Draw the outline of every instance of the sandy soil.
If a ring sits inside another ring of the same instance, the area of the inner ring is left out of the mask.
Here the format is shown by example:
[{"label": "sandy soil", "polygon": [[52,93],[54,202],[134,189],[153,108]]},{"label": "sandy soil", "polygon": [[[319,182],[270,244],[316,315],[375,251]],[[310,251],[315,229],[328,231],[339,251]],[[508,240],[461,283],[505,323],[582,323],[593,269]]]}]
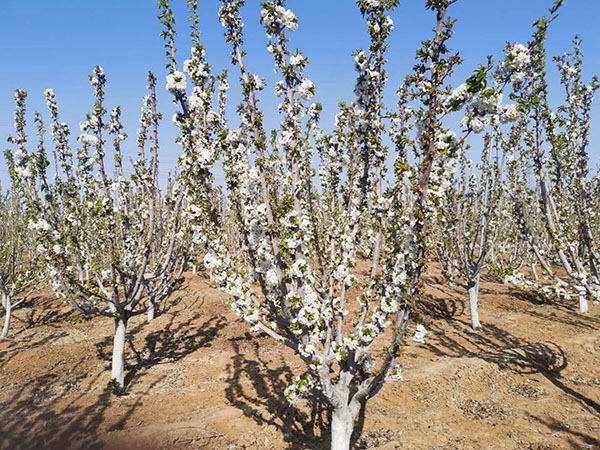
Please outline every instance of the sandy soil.
[{"label": "sandy soil", "polygon": [[[15,311],[11,338],[0,343],[0,449],[133,449],[328,449],[327,414],[307,402],[290,407],[281,394],[292,378],[303,371],[302,363],[288,350],[268,338],[255,335],[226,306],[227,299],[203,277],[188,275],[183,289],[177,292],[152,324],[145,324],[142,316],[131,320],[127,353],[129,393],[121,398],[107,392],[113,322],[105,317],[86,320],[50,295],[40,295],[33,303]],[[355,449],[600,449],[600,306],[592,305],[590,314],[578,315],[575,304],[561,303],[548,304],[533,292],[503,285],[488,276],[481,289],[482,332],[471,333],[463,293],[445,285],[438,276],[427,276],[427,295],[412,323],[422,322],[430,331],[425,345],[408,342],[401,360],[406,372],[404,382],[388,384],[368,405],[358,424]]]}]

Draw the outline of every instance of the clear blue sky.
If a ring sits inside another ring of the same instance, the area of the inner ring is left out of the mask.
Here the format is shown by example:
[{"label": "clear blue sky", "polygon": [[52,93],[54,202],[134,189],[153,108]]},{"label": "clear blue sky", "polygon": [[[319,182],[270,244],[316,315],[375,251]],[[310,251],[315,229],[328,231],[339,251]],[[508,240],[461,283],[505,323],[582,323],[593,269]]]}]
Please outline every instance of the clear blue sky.
[{"label": "clear blue sky", "polygon": [[[172,142],[175,132],[169,122],[173,109],[168,94],[164,92],[165,61],[155,0],[1,0],[0,20],[0,138],[3,142],[12,131],[14,106],[13,95],[16,88],[27,90],[31,125],[33,110],[39,110],[47,117],[43,96],[44,88],[54,88],[63,118],[75,134],[94,100],[86,77],[95,65],[102,65],[108,77],[107,107],[121,105],[129,141],[125,148],[129,155],[135,154],[135,133],[148,70],[154,71],[159,80],[161,108],[167,119],[163,125],[161,155],[163,178],[175,163],[180,149]],[[364,24],[353,0],[289,0],[287,4],[298,16],[300,25],[297,33],[291,33],[291,48],[300,48],[309,59],[307,74],[317,85],[316,101],[324,103],[323,126],[330,126],[339,100],[352,100],[354,77],[352,51],[368,45]],[[464,77],[490,54],[499,56],[506,41],[526,42],[532,33],[531,22],[548,11],[550,0],[460,0],[448,10],[451,17],[458,19],[451,45],[467,60],[457,74]],[[550,29],[548,45],[550,54],[560,54],[571,49],[571,42],[575,34],[581,34],[585,59],[584,71],[587,77],[600,72],[600,40],[598,36],[599,0],[565,0],[560,16]],[[390,41],[390,94],[394,91],[412,65],[415,50],[421,40],[429,38],[434,24],[433,13],[424,10],[422,0],[403,0],[393,15],[395,29]],[[275,127],[277,99],[271,95],[274,82],[271,56],[266,52],[264,32],[258,22],[259,0],[248,0],[244,10],[250,70],[265,77],[270,86],[264,91],[262,101],[269,124]],[[229,56],[217,17],[218,0],[200,0],[202,40],[207,48],[209,61],[217,72],[228,65]],[[178,21],[180,63],[188,57],[185,0],[172,0]],[[592,125],[593,133],[590,151],[595,168],[600,160],[600,142],[598,126],[600,108],[595,106]],[[3,160],[0,164],[0,180],[6,185],[6,169]],[[237,71],[230,71],[230,85],[235,85]],[[396,101],[391,94],[387,103]]]}]

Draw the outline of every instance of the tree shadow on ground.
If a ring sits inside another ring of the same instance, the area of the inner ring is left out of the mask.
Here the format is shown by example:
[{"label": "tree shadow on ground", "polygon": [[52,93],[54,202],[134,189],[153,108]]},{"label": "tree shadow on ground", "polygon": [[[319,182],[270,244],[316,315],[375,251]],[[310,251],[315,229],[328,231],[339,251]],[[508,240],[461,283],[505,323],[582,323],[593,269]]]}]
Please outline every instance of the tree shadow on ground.
[{"label": "tree shadow on ground", "polygon": [[600,328],[600,317],[594,317],[578,313],[575,308],[567,313],[562,313],[553,307],[554,308],[547,311],[528,311],[529,315],[542,319],[581,329],[584,328],[592,332],[597,332]]},{"label": "tree shadow on ground", "polygon": [[[19,305],[13,312],[13,319],[14,323],[11,326],[11,335],[17,336],[28,329],[42,325],[54,327],[59,327],[73,315],[73,308],[69,305],[64,305],[56,306],[57,299],[52,297],[53,293],[42,292],[38,295],[34,295],[27,299],[27,301]],[[17,323],[21,325],[20,329],[16,330]]]},{"label": "tree shadow on ground", "polygon": [[485,269],[481,271],[480,276],[480,282],[484,283],[499,284],[503,284],[503,279],[497,275],[496,275],[492,273],[488,270]]},{"label": "tree shadow on ground", "polygon": [[467,331],[468,324],[461,321],[455,321],[463,327],[462,333],[448,333],[440,332],[428,341],[427,346],[435,355],[449,357],[475,357],[497,365],[500,369],[513,371],[522,374],[541,374],[559,389],[572,398],[584,404],[596,413],[600,415],[600,404],[594,400],[587,397],[566,384],[562,374],[568,365],[568,361],[564,350],[554,342],[529,342],[491,324],[486,324],[483,332],[476,333]]},{"label": "tree shadow on ground", "polygon": [[[98,382],[104,377],[108,365],[102,364],[95,375],[78,372],[76,368],[70,376],[61,372],[59,367],[36,379],[25,378],[22,383],[10,385],[11,392],[0,405],[0,450],[59,449],[99,450],[103,448],[102,434],[124,428],[145,396],[158,384],[164,381],[167,375],[161,375],[134,396],[117,397]],[[144,373],[142,369],[148,369],[158,364],[178,361],[199,348],[208,346],[226,321],[224,316],[211,317],[203,322],[200,316],[201,304],[196,300],[184,306],[183,310],[177,312],[179,318],[184,315],[185,319],[176,321],[174,316],[161,318],[167,323],[161,329],[143,334],[146,323],[140,323],[130,329],[129,340],[127,384],[140,380]],[[17,347],[4,350],[0,358],[11,353],[45,345],[68,334],[63,332],[60,336],[47,336],[26,346],[19,342]],[[97,357],[110,363],[110,351],[112,347],[112,335],[96,344]],[[73,361],[72,367],[86,366],[82,362]],[[56,406],[65,404],[65,397],[70,399],[66,407]],[[96,389],[100,392],[95,396],[89,392]],[[143,342],[138,351],[135,343]],[[115,412],[107,413],[112,408]]]},{"label": "tree shadow on ground", "polygon": [[[168,317],[164,315],[161,319],[157,318],[153,321],[166,320],[166,324],[160,330],[148,332],[143,338],[143,345],[137,344],[145,332],[145,328],[150,325],[142,322],[128,330],[127,337],[128,349],[126,349],[126,366],[125,387],[131,385],[138,376],[139,372],[161,364],[171,363],[179,361],[200,348],[207,347],[227,323],[225,316],[213,316],[202,322],[201,306],[204,302],[196,299],[188,303],[182,302],[183,309]],[[112,355],[113,336],[108,336],[96,345],[97,357],[107,362],[105,369],[110,370],[110,363]],[[184,315],[188,315],[184,320],[175,321]]]},{"label": "tree shadow on ground", "polygon": [[[60,327],[60,323],[64,322],[69,315],[69,310],[65,308],[61,308],[57,309],[54,304],[48,307],[44,307],[44,302],[48,299],[38,296],[31,296],[25,302],[21,303],[12,311],[11,322],[8,335],[5,339],[0,340],[0,343],[9,343],[10,348],[23,342],[28,342],[32,343],[39,335],[44,333],[38,333],[30,331],[33,328],[42,325],[46,325],[56,328]],[[0,324],[4,324],[5,314],[0,314]],[[0,350],[0,363],[6,351]],[[4,309],[0,309],[0,313],[4,313]],[[61,332],[61,337],[65,334]],[[31,347],[35,346],[31,343]]]},{"label": "tree shadow on ground", "polygon": [[539,305],[552,305],[552,302],[542,293],[536,289],[523,289],[516,287],[509,287],[509,294],[510,296],[527,303],[538,306]]},{"label": "tree shadow on ground", "polygon": [[[65,374],[49,373],[34,380],[28,379],[16,387],[11,385],[13,392],[11,396],[0,404],[0,450],[29,450],[33,449],[62,450],[99,450],[103,448],[101,437],[101,428],[107,419],[119,416],[118,424],[130,417],[138,402],[127,406],[123,412],[123,401],[105,389],[101,389],[97,395],[89,394],[92,387],[97,385],[102,375],[102,370],[91,377],[84,373],[73,374],[72,379],[65,381]],[[117,414],[106,414],[116,403],[119,407]],[[58,407],[57,402],[69,398],[68,402],[62,401],[63,407]],[[152,388],[153,384],[147,388],[146,393]]]},{"label": "tree shadow on ground", "polygon": [[[234,338],[232,344],[236,352],[227,368],[229,375],[227,380],[228,386],[225,391],[227,400],[234,406],[242,411],[244,415],[251,418],[260,426],[273,426],[281,432],[289,449],[328,449],[330,438],[328,431],[328,417],[325,398],[302,400],[295,405],[290,405],[284,395],[284,390],[293,383],[296,374],[282,356],[276,356],[277,361],[271,362],[263,348],[247,333],[245,337]],[[250,345],[250,351],[246,350]]]},{"label": "tree shadow on ground", "polygon": [[37,333],[24,337],[17,338],[13,337],[0,341],[1,348],[0,351],[0,363],[4,366],[13,358],[21,352],[47,347],[56,341],[69,335],[67,332],[63,331],[62,332],[54,334]]},{"label": "tree shadow on ground", "polygon": [[429,273],[427,273],[423,275],[423,280],[425,284],[430,285],[436,286],[441,288],[443,286],[448,286],[448,282],[446,278],[444,276],[440,275],[436,275]]},{"label": "tree shadow on ground", "polygon": [[463,314],[465,310],[465,305],[464,301],[448,298],[439,298],[428,295],[424,295],[421,301],[416,305],[415,318],[426,316],[435,319],[448,320]]},{"label": "tree shadow on ground", "polygon": [[529,417],[539,423],[545,426],[549,429],[555,432],[567,434],[572,436],[568,438],[571,448],[577,449],[581,448],[581,440],[590,448],[600,448],[600,439],[572,429],[568,424],[551,419],[544,419],[530,413]]},{"label": "tree shadow on ground", "polygon": [[200,325],[194,324],[201,316],[200,312],[191,315],[186,321],[175,325],[172,316],[164,329],[148,333],[144,338],[145,344],[139,351],[135,347],[133,337],[129,338],[129,344],[135,358],[136,364],[129,366],[129,372],[126,378],[126,383],[132,382],[140,370],[147,369],[159,364],[171,363],[179,361],[200,348],[208,347],[227,322],[224,316],[211,317]]},{"label": "tree shadow on ground", "polygon": [[586,328],[590,330],[600,330],[600,317],[595,317],[588,314],[582,314],[578,312],[578,305],[577,300],[562,299],[554,299],[545,303],[540,303],[541,305],[548,306],[548,308],[539,308],[528,310],[527,313],[532,316],[570,326],[581,328]]},{"label": "tree shadow on ground", "polygon": [[[108,404],[110,395],[107,391],[100,394],[95,401],[79,411],[79,408],[71,404],[60,411],[56,411],[52,409],[54,401],[69,394],[74,387],[69,383],[62,385],[58,383],[59,376],[55,374],[48,374],[33,380],[28,380],[16,388],[12,385],[13,391],[12,397],[0,404],[0,449],[27,450],[37,448],[51,449],[68,448],[77,448],[94,450],[102,448],[102,442],[98,440],[96,431],[102,420],[104,410]],[[75,377],[72,383],[76,384],[80,381],[79,377]]]},{"label": "tree shadow on ground", "polygon": [[522,288],[515,286],[510,286],[509,295],[523,302],[536,306],[545,306],[549,307],[546,311],[543,308],[527,309],[527,313],[534,316],[577,327],[583,327],[595,330],[600,330],[600,318],[578,312],[578,300],[575,298],[570,299],[549,297],[543,293],[537,288]]}]

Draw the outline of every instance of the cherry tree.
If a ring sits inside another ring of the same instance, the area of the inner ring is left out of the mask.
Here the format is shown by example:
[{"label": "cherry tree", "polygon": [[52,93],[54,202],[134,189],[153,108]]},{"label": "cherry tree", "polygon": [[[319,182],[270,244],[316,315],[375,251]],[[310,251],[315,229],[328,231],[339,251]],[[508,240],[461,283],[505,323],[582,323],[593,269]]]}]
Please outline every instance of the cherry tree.
[{"label": "cherry tree", "polygon": [[[80,125],[79,144],[76,152],[70,147],[70,128],[60,120],[55,92],[47,89],[45,96],[51,119],[49,133],[54,146],[51,156],[47,153],[45,140],[46,130],[40,114],[35,114],[38,142],[36,151],[27,150],[25,91],[16,91],[15,135],[9,139],[18,149],[7,152],[10,174],[25,203],[25,218],[43,262],[49,267],[49,278],[53,288],[83,314],[98,314],[113,318],[115,326],[111,373],[112,385],[118,393],[124,388],[125,349],[126,326],[130,318],[151,309],[165,299],[178,284],[184,265],[187,235],[180,212],[182,197],[174,195],[161,195],[158,184],[158,127],[160,115],[156,108],[155,77],[150,73],[148,77],[149,93],[144,99],[137,140],[138,152],[129,176],[124,165],[121,144],[126,137],[121,124],[119,106],[108,113],[104,105],[106,77],[102,68],[96,67],[89,79],[94,91],[95,102],[92,110]],[[109,166],[107,151],[109,138],[114,149],[113,168]]]},{"label": "cherry tree", "polygon": [[[442,125],[443,116],[468,104],[464,133],[485,128],[489,111],[477,105],[497,102],[496,90],[485,90],[486,67],[478,71],[455,93],[449,109],[446,99],[452,93],[448,80],[460,58],[446,47],[454,24],[445,13],[452,0],[427,0],[425,6],[437,16],[433,38],[422,43],[414,70],[399,90],[398,108],[390,110],[383,103],[383,91],[387,81],[385,54],[393,23],[387,13],[398,5],[398,0],[359,0],[358,5],[367,25],[371,45],[354,53],[357,80],[355,88],[356,101],[341,104],[334,132],[327,134],[318,126],[322,107],[312,101],[317,87],[304,73],[309,61],[300,50],[290,51],[288,35],[299,27],[298,19],[282,0],[263,2],[260,20],[267,34],[267,49],[272,55],[279,78],[273,93],[282,100],[278,108],[281,119],[278,129],[267,132],[258,100],[266,80],[246,69],[241,0],[222,0],[219,15],[231,53],[232,64],[238,68],[242,99],[237,108],[240,124],[234,128],[226,121],[224,105],[229,85],[224,73],[214,77],[200,39],[196,1],[189,1],[192,44],[191,56],[179,71],[176,56],[174,17],[167,0],[159,0],[169,71],[167,87],[182,110],[174,116],[184,153],[180,162],[188,212],[195,217],[207,248],[204,263],[217,285],[231,296],[231,307],[257,331],[270,336],[294,350],[308,367],[284,393],[291,402],[320,390],[331,409],[332,448],[349,448],[354,422],[367,400],[377,394],[388,379],[401,380],[403,371],[396,361],[409,327],[410,313],[421,293],[428,252],[429,228],[449,165],[447,156],[460,146],[461,139]],[[214,190],[211,172],[216,161],[222,161],[230,214],[236,224],[236,240],[242,247],[233,246],[218,210],[208,201]],[[363,253],[370,258],[370,275],[359,278],[354,267]],[[393,172],[388,173],[386,134],[395,145]],[[422,342],[426,331],[419,324],[414,338]]]},{"label": "cherry tree", "polygon": [[[446,112],[465,110],[462,122],[463,131],[460,140],[450,131],[446,131],[445,140],[439,140],[436,144],[441,151],[435,166],[432,180],[438,185],[431,193],[436,206],[433,215],[435,231],[432,236],[432,245],[436,250],[436,255],[447,280],[464,288],[468,293],[472,329],[481,330],[478,308],[478,296],[480,275],[488,257],[492,252],[500,230],[499,219],[509,216],[509,211],[503,202],[504,194],[503,184],[504,144],[503,126],[516,120],[521,114],[516,104],[503,104],[504,91],[512,78],[522,75],[524,64],[528,57],[526,49],[521,44],[507,45],[505,58],[494,67],[490,58],[486,67],[482,65],[467,80],[452,91],[446,100]],[[475,168],[466,151],[469,147],[465,142],[470,135],[485,132],[480,162]]]},{"label": "cherry tree", "polygon": [[449,282],[465,289],[469,297],[469,306],[472,328],[477,331],[482,328],[479,317],[478,300],[479,284],[481,272],[489,256],[493,251],[500,227],[498,223],[502,215],[509,216],[509,211],[500,207],[503,194],[502,183],[502,164],[501,151],[496,144],[494,161],[490,156],[494,139],[501,132],[496,128],[495,133],[486,134],[481,164],[475,171],[470,160],[463,155],[459,160],[459,171],[445,190],[438,206],[433,236],[433,245],[436,250],[436,255],[445,276]]},{"label": "cherry tree", "polygon": [[0,197],[0,294],[2,298],[2,305],[5,315],[0,339],[8,338],[13,309],[25,302],[35,290],[42,276],[27,228],[24,223],[22,207],[20,199],[12,188],[7,194]]},{"label": "cherry tree", "polygon": [[[518,138],[513,140],[517,151],[513,164],[533,167],[535,189],[527,194],[525,175],[520,187],[513,194],[517,211],[520,216],[527,214],[535,215],[543,226],[549,243],[550,252],[541,252],[536,243],[537,230],[523,220],[522,228],[538,260],[546,273],[561,289],[568,288],[579,297],[579,312],[587,312],[587,298],[597,299],[600,293],[598,238],[598,230],[595,226],[598,207],[598,197],[592,194],[597,182],[590,174],[589,153],[590,112],[595,91],[600,87],[597,76],[587,83],[582,80],[582,57],[579,38],[575,39],[573,52],[555,58],[565,95],[565,103],[554,109],[550,103],[546,67],[545,39],[548,22],[540,20],[537,24],[537,29],[529,46],[531,57],[526,67],[526,76],[513,82],[514,97],[523,113],[513,132]],[[553,259],[567,275],[561,277],[553,267]],[[531,206],[526,203],[533,196],[535,200]],[[551,11],[555,16],[559,1]]]}]

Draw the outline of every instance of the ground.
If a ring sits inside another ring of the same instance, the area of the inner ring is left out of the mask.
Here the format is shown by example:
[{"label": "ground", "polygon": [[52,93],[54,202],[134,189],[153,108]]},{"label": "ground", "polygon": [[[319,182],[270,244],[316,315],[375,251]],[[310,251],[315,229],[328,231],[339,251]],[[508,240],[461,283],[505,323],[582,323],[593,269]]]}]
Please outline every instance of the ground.
[{"label": "ground", "polygon": [[[32,303],[16,310],[10,339],[0,342],[0,450],[51,449],[120,449],[143,450],[168,449],[328,449],[327,414],[317,406],[305,402],[290,407],[281,393],[303,369],[302,363],[288,350],[270,339],[249,333],[248,327],[228,309],[226,296],[215,289],[205,276],[188,274],[183,288],[174,294],[160,315],[148,325],[142,315],[131,320],[129,327],[127,395],[119,397],[107,391],[113,324],[109,318],[86,319],[49,293],[41,293]],[[484,277],[481,292],[482,332],[470,332],[464,292],[446,286],[438,275],[427,276],[427,293],[411,324],[423,323],[429,331],[424,345],[409,340],[400,361],[405,370],[403,382],[388,382],[379,394],[367,403],[366,411],[357,424],[354,449],[600,449],[600,305],[592,305],[588,314],[578,315],[575,302],[548,302],[530,291],[504,285],[490,276]]]}]

